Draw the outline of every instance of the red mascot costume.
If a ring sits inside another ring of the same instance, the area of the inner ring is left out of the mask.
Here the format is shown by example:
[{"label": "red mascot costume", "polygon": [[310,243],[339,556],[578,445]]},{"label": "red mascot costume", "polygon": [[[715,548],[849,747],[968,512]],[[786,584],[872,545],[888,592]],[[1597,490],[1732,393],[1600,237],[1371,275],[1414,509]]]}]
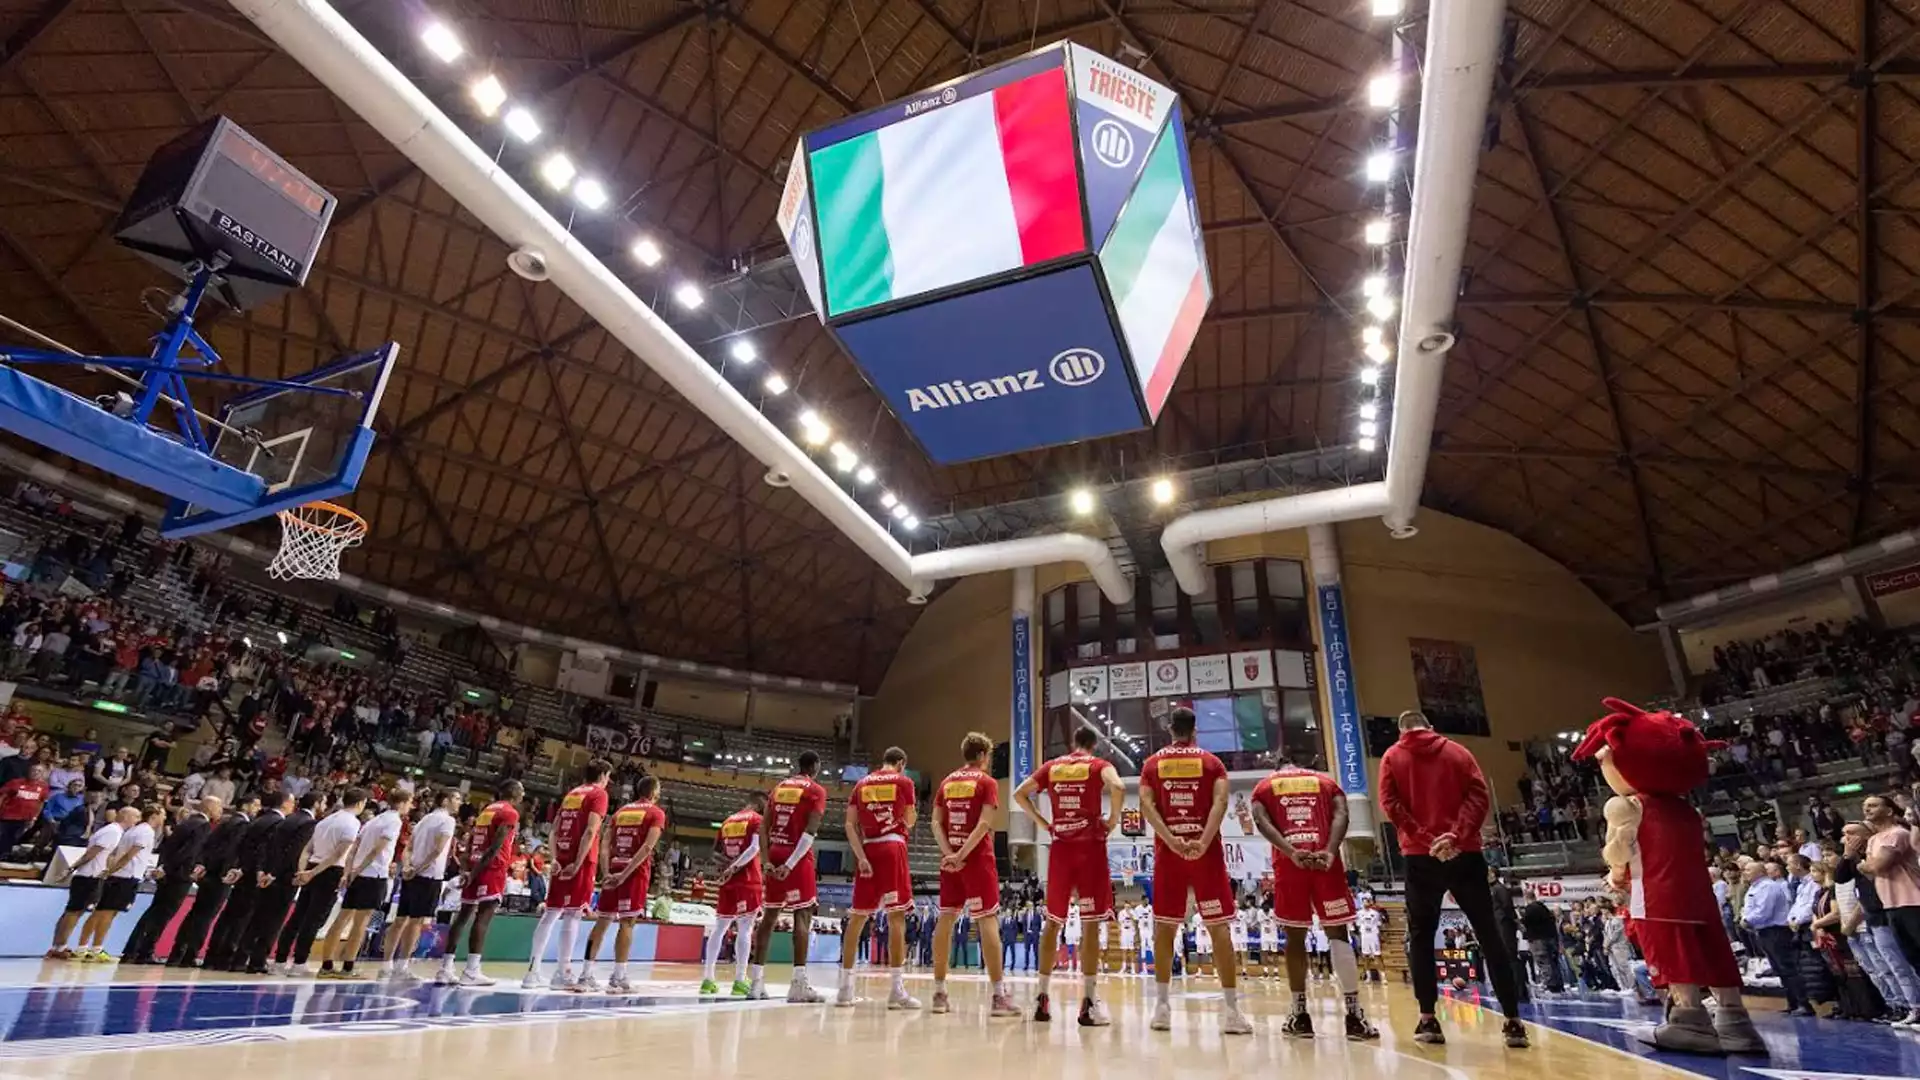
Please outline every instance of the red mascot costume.
[{"label": "red mascot costume", "polygon": [[[1766,1053],[1766,1049],[1742,1003],[1740,973],[1725,932],[1706,866],[1703,821],[1685,795],[1708,780],[1708,752],[1722,744],[1710,743],[1689,720],[1668,712],[1647,712],[1611,697],[1603,703],[1613,712],[1592,725],[1572,756],[1575,761],[1595,759],[1615,796],[1606,806],[1608,829],[1605,853],[1615,886],[1629,892],[1633,927],[1655,982],[1667,985],[1671,996],[1665,1021],[1641,1038],[1662,1049],[1701,1053]],[[1702,987],[1712,990],[1716,1009],[1710,1016],[1702,998]]]}]

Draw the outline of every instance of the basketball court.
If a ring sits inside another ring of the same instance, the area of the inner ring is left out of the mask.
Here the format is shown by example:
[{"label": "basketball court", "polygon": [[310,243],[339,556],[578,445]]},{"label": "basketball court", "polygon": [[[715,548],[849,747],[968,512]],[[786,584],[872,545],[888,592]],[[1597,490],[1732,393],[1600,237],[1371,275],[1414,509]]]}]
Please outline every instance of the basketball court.
[{"label": "basketball court", "polygon": [[[1277,982],[1256,982],[1244,997],[1257,1031],[1250,1039],[1223,1039],[1217,1028],[1218,990],[1201,977],[1175,985],[1175,1029],[1167,1034],[1148,1030],[1153,991],[1147,978],[1109,977],[1102,982],[1116,1022],[1108,1029],[1081,1029],[1068,1014],[1044,1026],[1027,1020],[987,1022],[987,986],[978,976],[953,979],[954,1014],[890,1013],[883,1006],[885,976],[863,977],[864,1001],[855,1009],[697,998],[697,968],[677,965],[635,969],[636,995],[606,996],[520,991],[517,968],[492,967],[501,985],[487,989],[188,976],[12,961],[0,965],[0,1077],[140,1077],[152,1080],[230,1075],[344,1075],[432,1069],[436,1075],[542,1075],[644,1069],[650,1074],[785,1078],[796,1075],[849,1076],[908,1071],[925,1080],[998,1075],[1119,1078],[1296,1075],[1362,1080],[1500,1080],[1550,1076],[1557,1080],[1626,1080],[1693,1074],[1731,1079],[1920,1076],[1920,1039],[1877,1027],[1761,1016],[1773,1058],[1699,1059],[1644,1053],[1621,1028],[1650,1013],[1612,999],[1562,1000],[1529,1010],[1533,1048],[1509,1052],[1500,1043],[1498,1017],[1466,999],[1441,1003],[1450,1043],[1436,1049],[1410,1041],[1415,1009],[1408,989],[1368,985],[1362,998],[1383,1031],[1379,1044],[1349,1044],[1338,1033],[1338,999],[1329,986],[1316,985],[1312,1004],[1320,1034],[1312,1041],[1284,1039],[1279,1028],[1289,997]],[[915,994],[930,998],[930,977],[909,976]],[[1031,997],[1033,979],[1013,979],[1016,998]],[[774,971],[769,990],[780,996],[786,972]],[[1061,1000],[1075,993],[1075,980],[1059,979]],[[831,986],[831,969],[816,970],[815,985]]]}]

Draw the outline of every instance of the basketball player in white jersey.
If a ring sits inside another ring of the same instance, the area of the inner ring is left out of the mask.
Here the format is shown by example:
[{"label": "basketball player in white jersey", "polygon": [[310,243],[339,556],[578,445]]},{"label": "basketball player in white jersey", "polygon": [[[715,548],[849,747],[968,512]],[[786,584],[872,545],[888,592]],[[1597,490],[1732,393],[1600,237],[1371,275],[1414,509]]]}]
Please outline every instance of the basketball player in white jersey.
[{"label": "basketball player in white jersey", "polygon": [[1381,948],[1384,925],[1384,915],[1369,897],[1357,915],[1356,921],[1362,967],[1370,981],[1381,979]]},{"label": "basketball player in white jersey", "polygon": [[1120,973],[1124,975],[1138,975],[1137,925],[1133,918],[1131,909],[1121,911],[1117,919],[1118,931],[1118,948],[1120,952]]}]

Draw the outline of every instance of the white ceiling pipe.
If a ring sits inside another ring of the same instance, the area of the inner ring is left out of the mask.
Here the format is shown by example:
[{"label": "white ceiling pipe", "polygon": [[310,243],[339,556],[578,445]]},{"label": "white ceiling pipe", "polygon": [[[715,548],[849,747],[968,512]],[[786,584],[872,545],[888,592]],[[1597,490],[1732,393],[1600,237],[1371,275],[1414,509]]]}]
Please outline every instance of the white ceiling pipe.
[{"label": "white ceiling pipe", "polygon": [[1174,574],[1182,589],[1191,595],[1203,594],[1209,584],[1204,549],[1206,542],[1383,515],[1389,505],[1386,483],[1375,482],[1215,508],[1185,515],[1168,524],[1161,540]]},{"label": "white ceiling pipe", "polygon": [[1454,344],[1452,329],[1486,117],[1502,41],[1505,4],[1499,0],[1434,0],[1430,7],[1404,279],[1391,432],[1384,481],[1196,512],[1169,523],[1161,542],[1182,589],[1196,596],[1206,588],[1205,542],[1381,514],[1396,537],[1412,537],[1426,471],[1447,353]]},{"label": "white ceiling pipe", "polygon": [[968,546],[916,555],[911,559],[914,573],[919,580],[910,593],[910,599],[923,603],[936,580],[1014,569],[1073,562],[1085,563],[1104,595],[1115,605],[1124,605],[1132,598],[1133,582],[1118,566],[1108,545],[1087,535],[1065,533]]},{"label": "white ceiling pipe", "polygon": [[[690,403],[769,468],[769,481],[791,487],[892,576],[914,589],[934,575],[915,570],[913,557],[884,527],[775,426],[464,133],[325,0],[232,0],[233,6],[510,247],[539,255],[552,282]],[[1069,534],[1059,538],[1034,538],[1036,552],[1070,549],[1086,553],[1096,579],[1119,578],[1119,567],[1104,544]],[[963,548],[939,553],[943,565],[967,566]],[[990,550],[983,558],[989,563],[1000,557]]]},{"label": "white ceiling pipe", "polygon": [[1445,355],[1455,344],[1453,329],[1486,120],[1504,39],[1504,0],[1434,0],[1430,7],[1405,262],[1392,420],[1385,473],[1390,502],[1385,521],[1397,537],[1411,537],[1425,479],[1444,372]]}]

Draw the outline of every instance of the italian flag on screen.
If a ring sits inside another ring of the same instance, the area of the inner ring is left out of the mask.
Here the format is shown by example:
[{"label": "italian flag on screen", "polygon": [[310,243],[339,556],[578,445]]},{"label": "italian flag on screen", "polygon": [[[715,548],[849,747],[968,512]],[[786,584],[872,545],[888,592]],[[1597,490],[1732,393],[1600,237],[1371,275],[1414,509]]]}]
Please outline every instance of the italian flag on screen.
[{"label": "italian flag on screen", "polygon": [[1035,264],[1085,249],[1064,68],[1055,68],[819,150],[811,156],[821,215],[820,233],[830,312],[842,313]]},{"label": "italian flag on screen", "polygon": [[1210,288],[1205,274],[1179,156],[1181,132],[1176,119],[1158,141],[1101,254],[1101,261],[1150,412],[1156,419],[1167,398],[1210,302]]}]

